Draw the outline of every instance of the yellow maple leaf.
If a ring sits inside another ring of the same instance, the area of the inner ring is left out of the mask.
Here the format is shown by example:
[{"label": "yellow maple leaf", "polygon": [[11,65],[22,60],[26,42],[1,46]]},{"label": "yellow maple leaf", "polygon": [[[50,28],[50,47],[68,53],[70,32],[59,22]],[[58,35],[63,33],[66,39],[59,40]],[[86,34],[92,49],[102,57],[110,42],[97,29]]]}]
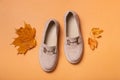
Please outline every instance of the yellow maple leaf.
[{"label": "yellow maple leaf", "polygon": [[102,36],[100,34],[104,31],[99,28],[93,28],[91,29],[92,35],[96,38],[100,38]]},{"label": "yellow maple leaf", "polygon": [[97,49],[98,44],[97,40],[90,38],[88,38],[88,44],[89,44],[91,49],[94,50],[96,47]]},{"label": "yellow maple leaf", "polygon": [[20,27],[19,29],[16,29],[16,34],[19,36],[16,38],[15,39],[12,43],[14,45],[16,46],[14,47],[18,46],[18,50],[17,48],[18,51],[18,54],[26,54],[27,51],[35,47],[36,46],[36,42],[35,37],[36,32],[35,28],[31,28],[31,25],[26,23],[24,23],[24,27]]}]

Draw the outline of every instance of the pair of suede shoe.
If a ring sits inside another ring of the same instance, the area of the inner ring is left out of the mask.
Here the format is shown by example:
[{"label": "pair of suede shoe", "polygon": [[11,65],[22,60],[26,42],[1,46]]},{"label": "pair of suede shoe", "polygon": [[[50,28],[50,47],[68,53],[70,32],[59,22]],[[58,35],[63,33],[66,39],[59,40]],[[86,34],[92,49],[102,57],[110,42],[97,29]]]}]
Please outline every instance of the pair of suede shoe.
[{"label": "pair of suede shoe", "polygon": [[[65,55],[68,61],[73,64],[80,62],[81,56],[82,58],[83,48],[83,44],[84,46],[82,36],[80,29],[80,23],[78,15],[73,11],[68,11],[65,15],[64,22],[65,26],[65,30],[64,47]],[[45,28],[43,35],[41,46],[40,48],[39,59],[41,66],[44,71],[49,72],[53,71],[56,67],[58,60],[58,49],[59,45],[58,47],[59,31],[59,25],[58,21],[55,20],[55,19],[51,19],[46,23]]]}]

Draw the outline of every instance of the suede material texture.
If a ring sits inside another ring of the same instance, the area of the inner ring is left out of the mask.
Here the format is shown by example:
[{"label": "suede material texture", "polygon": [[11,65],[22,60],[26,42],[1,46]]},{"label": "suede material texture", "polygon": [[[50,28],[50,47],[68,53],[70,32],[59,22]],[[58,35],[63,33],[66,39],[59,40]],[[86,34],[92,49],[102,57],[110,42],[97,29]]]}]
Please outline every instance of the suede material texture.
[{"label": "suede material texture", "polygon": [[[65,34],[64,47],[65,55],[67,59],[69,62],[74,64],[75,63],[81,62],[80,61],[81,57],[82,59],[83,49],[83,42],[82,35],[80,29],[80,23],[78,15],[73,11],[70,11],[66,12],[64,20],[65,20]],[[67,30],[69,27],[67,23],[68,19],[66,18],[71,17],[67,15],[71,14],[72,14],[72,15],[75,19],[77,24],[77,28],[79,33],[79,36],[74,37],[70,37],[66,34],[68,34]]]},{"label": "suede material texture", "polygon": [[[39,59],[41,67],[44,71],[48,72],[52,72],[56,67],[58,59],[58,40],[59,26],[58,22],[54,19],[50,19],[50,21],[49,19],[45,26],[45,31],[44,29],[42,44],[40,48]],[[56,34],[55,38],[57,38],[57,41],[55,46],[49,46],[45,43],[45,39],[46,35],[48,32],[47,33],[48,29],[47,31],[48,27],[53,27],[48,25],[52,22],[54,22],[56,26],[55,25],[56,29],[56,33],[54,34]]]}]

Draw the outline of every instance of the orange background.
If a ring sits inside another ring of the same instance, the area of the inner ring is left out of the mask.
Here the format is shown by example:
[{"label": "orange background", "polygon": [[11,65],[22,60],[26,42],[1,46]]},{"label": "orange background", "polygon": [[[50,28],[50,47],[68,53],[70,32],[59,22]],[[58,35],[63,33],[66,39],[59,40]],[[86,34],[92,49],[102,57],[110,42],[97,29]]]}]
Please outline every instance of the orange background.
[{"label": "orange background", "polygon": [[[120,0],[0,0],[0,80],[120,80],[120,26]],[[40,46],[43,29],[46,22],[49,18],[54,18],[58,20],[61,26],[60,27],[60,44],[59,48],[60,48],[58,65],[55,71],[51,73],[47,73],[42,70],[39,63],[38,54],[39,48]],[[64,24],[63,19],[64,15],[67,10],[73,10],[78,13],[79,16],[81,21],[81,25],[84,41],[85,48],[84,50],[84,54],[82,60],[79,64],[75,65],[68,63],[65,57],[64,52],[63,46],[64,34]],[[17,55],[17,51],[15,47],[11,45],[10,45],[16,36],[15,31],[15,29],[20,27],[24,25],[24,21],[31,24],[31,26],[36,28],[37,32],[36,34],[37,46],[33,49],[29,51],[26,55]],[[103,32],[102,36],[103,37],[98,40],[99,44],[97,49],[93,52],[89,47],[87,40],[90,35],[90,29],[93,27],[98,27],[104,30],[104,34]]]}]

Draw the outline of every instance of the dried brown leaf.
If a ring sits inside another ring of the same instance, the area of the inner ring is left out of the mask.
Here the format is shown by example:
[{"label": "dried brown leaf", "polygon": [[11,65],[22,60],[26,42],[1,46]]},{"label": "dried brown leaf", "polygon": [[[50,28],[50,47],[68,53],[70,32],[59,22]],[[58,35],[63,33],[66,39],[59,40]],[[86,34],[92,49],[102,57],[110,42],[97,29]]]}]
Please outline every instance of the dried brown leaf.
[{"label": "dried brown leaf", "polygon": [[31,28],[31,25],[26,23],[24,23],[24,27],[20,27],[20,28],[16,30],[16,34],[18,35],[17,39],[16,37],[12,44],[16,46],[14,47],[18,46],[18,50],[17,48],[18,51],[18,54],[24,54],[29,50],[35,47],[36,46],[36,42],[35,37],[36,32],[35,28]]},{"label": "dried brown leaf", "polygon": [[94,50],[96,47],[97,49],[98,44],[97,40],[90,38],[88,38],[88,43],[91,49]]},{"label": "dried brown leaf", "polygon": [[96,38],[100,38],[102,36],[100,34],[104,31],[99,28],[93,28],[91,29],[92,35]]}]

